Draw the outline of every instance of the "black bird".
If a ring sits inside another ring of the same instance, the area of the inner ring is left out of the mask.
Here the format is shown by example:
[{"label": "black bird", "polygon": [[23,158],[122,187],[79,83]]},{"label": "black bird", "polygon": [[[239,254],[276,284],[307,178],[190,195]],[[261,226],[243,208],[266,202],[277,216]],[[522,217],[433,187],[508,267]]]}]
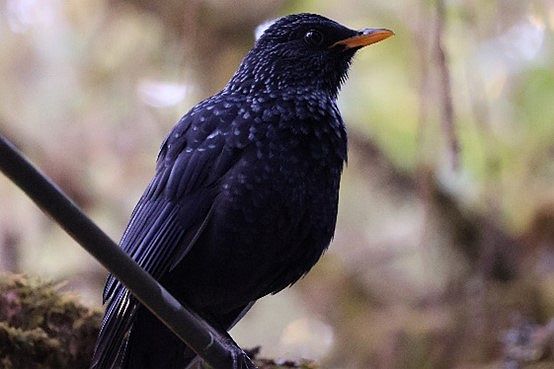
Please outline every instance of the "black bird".
[{"label": "black bird", "polygon": [[[352,58],[358,49],[391,36],[393,32],[383,29],[352,30],[324,17],[313,14],[299,14],[281,17],[267,29],[241,63],[236,73],[222,91],[198,104],[179,121],[162,144],[154,176],[134,210],[120,243],[121,247],[143,268],[164,285],[174,296],[194,310],[223,332],[231,328],[260,297],[279,291],[295,282],[309,271],[329,245],[335,231],[340,177],[347,157],[347,135],[336,101],[341,84],[345,81]],[[145,308],[140,305],[120,282],[109,276],[102,296],[107,305],[91,368],[160,369],[185,368],[196,356]]]}]

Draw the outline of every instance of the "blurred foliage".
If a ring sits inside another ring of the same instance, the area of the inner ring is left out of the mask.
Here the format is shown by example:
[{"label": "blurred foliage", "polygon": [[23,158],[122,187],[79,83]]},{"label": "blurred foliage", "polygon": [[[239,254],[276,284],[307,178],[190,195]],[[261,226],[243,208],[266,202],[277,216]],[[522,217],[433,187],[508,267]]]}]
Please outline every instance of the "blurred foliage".
[{"label": "blurred foliage", "polygon": [[[521,326],[545,326],[554,316],[554,5],[551,0],[388,1],[236,0],[153,1],[149,0],[4,0],[0,5],[0,131],[7,135],[86,210],[115,240],[119,238],[132,209],[151,176],[159,143],[175,121],[200,99],[214,93],[225,84],[254,40],[254,27],[265,21],[290,12],[310,11],[326,15],[352,27],[376,26],[394,29],[396,37],[359,52],[339,101],[350,135],[349,164],[343,178],[338,228],[329,253],[296,288],[262,300],[232,332],[246,346],[262,345],[266,356],[309,357],[335,368],[515,368],[525,360],[509,360],[503,336]],[[44,216],[7,179],[0,177],[0,268],[68,281],[67,289],[79,292],[83,301],[98,307],[105,271]],[[452,104],[455,138],[460,142],[460,153],[452,152],[445,126],[445,106]],[[450,85],[451,99],[445,93],[444,65]],[[546,349],[540,360],[553,355]],[[444,3],[444,13],[436,11]]]}]

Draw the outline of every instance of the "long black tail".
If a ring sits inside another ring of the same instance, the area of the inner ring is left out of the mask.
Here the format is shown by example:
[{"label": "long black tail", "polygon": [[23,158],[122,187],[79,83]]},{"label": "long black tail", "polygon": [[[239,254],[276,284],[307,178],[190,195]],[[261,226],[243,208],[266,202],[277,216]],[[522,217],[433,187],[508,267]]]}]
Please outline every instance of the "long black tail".
[{"label": "long black tail", "polygon": [[[162,323],[148,311],[142,307],[138,313],[129,340],[127,357],[125,369],[184,369],[193,363],[198,362],[196,354],[190,349],[178,338]],[[253,304],[252,303],[224,314],[218,313],[214,313],[200,312],[215,328],[221,330],[223,334],[240,320]]]},{"label": "long black tail", "polygon": [[[121,293],[116,294],[108,303],[92,362],[90,369],[184,369],[193,363],[197,362],[195,353],[191,350],[162,323],[146,309],[133,299],[126,290],[122,289]],[[254,302],[224,314],[202,314],[218,329],[225,331],[229,329],[240,320],[253,304]]]},{"label": "long black tail", "polygon": [[91,369],[118,369],[122,368],[125,360],[125,354],[128,343],[129,334],[135,320],[136,315],[139,308],[138,302],[132,297],[126,289],[120,288],[108,302],[100,330],[91,364]]},{"label": "long black tail", "polygon": [[126,289],[122,288],[108,302],[90,368],[95,369],[183,369],[196,357],[195,353],[191,350],[155,317],[132,297]]},{"label": "long black tail", "polygon": [[196,354],[191,350],[162,323],[145,308],[141,308],[132,329],[129,340],[127,356],[124,369],[185,369],[190,362],[195,358]]}]

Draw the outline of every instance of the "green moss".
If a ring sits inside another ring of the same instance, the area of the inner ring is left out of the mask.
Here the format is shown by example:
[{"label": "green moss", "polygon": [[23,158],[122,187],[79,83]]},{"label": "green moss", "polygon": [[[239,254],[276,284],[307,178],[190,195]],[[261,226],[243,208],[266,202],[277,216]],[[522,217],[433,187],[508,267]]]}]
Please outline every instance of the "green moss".
[{"label": "green moss", "polygon": [[67,367],[72,368],[87,368],[91,356],[101,317],[100,311],[85,307],[73,296],[59,292],[60,285],[20,275],[0,275],[0,355],[2,368],[18,368],[43,369]]}]

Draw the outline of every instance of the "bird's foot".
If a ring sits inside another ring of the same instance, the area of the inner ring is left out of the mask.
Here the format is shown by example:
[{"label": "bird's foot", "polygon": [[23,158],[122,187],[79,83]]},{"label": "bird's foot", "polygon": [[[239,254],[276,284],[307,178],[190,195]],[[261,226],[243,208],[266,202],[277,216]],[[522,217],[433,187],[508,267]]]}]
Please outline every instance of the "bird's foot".
[{"label": "bird's foot", "polygon": [[236,346],[236,347],[232,349],[232,358],[233,364],[232,369],[258,369],[254,363],[243,350]]}]

